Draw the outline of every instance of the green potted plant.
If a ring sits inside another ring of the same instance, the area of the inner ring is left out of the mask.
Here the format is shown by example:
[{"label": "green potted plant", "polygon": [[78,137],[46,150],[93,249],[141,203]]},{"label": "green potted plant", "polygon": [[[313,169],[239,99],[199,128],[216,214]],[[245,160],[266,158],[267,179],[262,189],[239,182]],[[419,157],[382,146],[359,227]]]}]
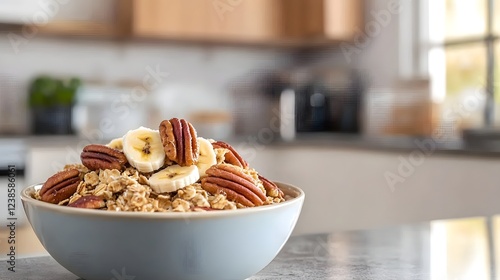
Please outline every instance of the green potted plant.
[{"label": "green potted plant", "polygon": [[33,134],[72,134],[71,117],[76,93],[81,85],[81,81],[77,78],[72,78],[68,80],[63,80],[54,78],[47,76],[41,76],[34,79],[29,90],[29,105],[31,110],[32,130]]}]

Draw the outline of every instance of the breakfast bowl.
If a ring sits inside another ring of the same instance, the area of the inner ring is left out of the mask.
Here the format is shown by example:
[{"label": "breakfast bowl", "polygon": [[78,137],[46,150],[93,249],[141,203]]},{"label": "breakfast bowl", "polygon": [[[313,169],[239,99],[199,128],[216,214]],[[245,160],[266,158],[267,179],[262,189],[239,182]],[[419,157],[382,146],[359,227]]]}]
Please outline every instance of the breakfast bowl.
[{"label": "breakfast bowl", "polygon": [[290,236],[299,217],[305,196],[302,190],[292,185],[276,182],[287,198],[281,203],[233,210],[179,213],[175,212],[162,213],[124,212],[66,207],[34,199],[35,192],[40,189],[41,185],[29,186],[22,191],[21,198],[28,219],[36,235],[46,250],[58,263],[77,276],[87,280],[112,279],[201,279],[205,280],[216,279],[245,279],[257,273],[265,267],[275,258]]}]

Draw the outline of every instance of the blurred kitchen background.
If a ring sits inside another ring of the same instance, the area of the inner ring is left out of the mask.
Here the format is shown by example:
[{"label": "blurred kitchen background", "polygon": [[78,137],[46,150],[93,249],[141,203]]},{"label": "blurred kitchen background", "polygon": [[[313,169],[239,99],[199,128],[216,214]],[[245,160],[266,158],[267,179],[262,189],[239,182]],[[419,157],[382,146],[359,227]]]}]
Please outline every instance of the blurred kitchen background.
[{"label": "blurred kitchen background", "polygon": [[[437,219],[487,216],[500,213],[500,134],[497,129],[500,120],[499,73],[496,62],[500,53],[500,2],[492,0],[420,0],[143,0],[2,0],[0,7],[0,172],[5,175],[8,164],[16,164],[18,190],[27,185],[42,182],[66,163],[78,162],[81,149],[89,143],[105,143],[138,126],[157,127],[161,120],[176,116],[186,118],[194,124],[200,136],[228,141],[261,173],[272,179],[291,183],[303,188],[308,196],[295,234],[364,228]],[[6,197],[6,178],[0,177],[1,196]],[[4,216],[5,202],[2,198],[0,211]]]}]

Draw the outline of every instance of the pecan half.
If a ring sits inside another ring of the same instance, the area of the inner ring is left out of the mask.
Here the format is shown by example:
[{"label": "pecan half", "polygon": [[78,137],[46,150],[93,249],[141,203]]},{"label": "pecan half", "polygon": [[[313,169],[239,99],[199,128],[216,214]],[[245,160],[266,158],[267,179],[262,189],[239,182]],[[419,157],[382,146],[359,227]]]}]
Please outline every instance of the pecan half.
[{"label": "pecan half", "polygon": [[244,168],[248,168],[248,164],[242,157],[232,146],[225,142],[221,141],[217,141],[212,143],[213,148],[223,148],[227,150],[227,151],[224,155],[224,162]]},{"label": "pecan half", "polygon": [[259,180],[262,182],[264,189],[265,187],[266,193],[267,195],[272,197],[279,198],[284,198],[284,194],[283,192],[275,183],[260,175],[258,175]]},{"label": "pecan half", "polygon": [[171,119],[162,121],[159,128],[161,139],[167,158],[177,163],[182,166],[189,166],[195,164],[198,160],[199,151],[196,131],[192,125],[192,124],[183,119],[173,118]]},{"label": "pecan half", "polygon": [[57,173],[51,176],[43,185],[39,192],[42,201],[57,204],[62,201],[69,198],[75,193],[80,182],[81,182],[80,173],[77,169],[69,169]]},{"label": "pecan half", "polygon": [[97,209],[105,207],[106,205],[105,201],[100,197],[92,195],[86,195],[88,196],[83,196],[78,199],[72,203],[67,205],[70,207],[82,208],[93,209]]},{"label": "pecan half", "polygon": [[83,148],[83,152],[81,154],[81,160],[83,165],[89,169],[94,171],[100,169],[114,169],[123,170],[127,162],[128,162],[126,157],[123,152],[103,145],[91,144]]},{"label": "pecan half", "polygon": [[202,179],[201,184],[202,188],[213,194],[225,193],[228,199],[229,199],[250,207],[262,205],[266,200],[266,196],[260,188],[256,184],[256,183],[252,177],[244,172],[244,170],[240,167],[228,164],[217,164],[209,168],[206,172],[208,176]]}]

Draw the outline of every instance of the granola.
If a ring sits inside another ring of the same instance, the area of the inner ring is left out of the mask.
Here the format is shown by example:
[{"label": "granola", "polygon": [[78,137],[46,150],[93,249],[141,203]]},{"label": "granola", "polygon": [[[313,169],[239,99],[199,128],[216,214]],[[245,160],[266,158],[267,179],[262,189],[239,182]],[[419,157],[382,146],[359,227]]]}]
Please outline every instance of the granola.
[{"label": "granola", "polygon": [[[116,170],[104,170],[90,171],[83,176],[84,180],[79,184],[78,189],[70,198],[60,202],[59,205],[67,205],[72,203],[84,196],[88,196],[92,195],[101,197],[106,201],[106,205],[102,210],[115,211],[152,212],[194,212],[207,211],[211,209],[218,210],[228,210],[246,207],[228,200],[225,195],[221,194],[213,195],[203,189],[200,183],[195,183],[188,186],[173,193],[163,194],[156,194],[147,184],[147,178],[143,175],[139,175],[137,171],[132,168],[129,168],[122,172]],[[270,196],[268,204],[282,202]],[[84,168],[80,166],[72,165],[72,168]]]},{"label": "granola", "polygon": [[[173,123],[159,130],[165,135],[155,135],[160,132],[144,128],[131,131],[121,139],[116,139],[106,146],[93,144],[90,148],[86,147],[82,155],[82,164],[77,163],[65,166],[59,177],[48,180],[41,189],[33,194],[33,198],[64,206],[73,206],[111,211],[134,212],[199,212],[215,210],[228,210],[280,203],[286,199],[282,191],[273,183],[263,177],[255,170],[249,167],[246,161],[227,143],[204,139],[196,136],[196,132],[192,126],[184,120],[173,119],[165,124]],[[59,190],[59,185],[67,183],[63,179],[71,183],[71,193],[48,201],[49,195],[41,196],[40,191]],[[172,141],[168,145],[157,141]],[[247,198],[251,198],[254,203],[250,202]]]}]

